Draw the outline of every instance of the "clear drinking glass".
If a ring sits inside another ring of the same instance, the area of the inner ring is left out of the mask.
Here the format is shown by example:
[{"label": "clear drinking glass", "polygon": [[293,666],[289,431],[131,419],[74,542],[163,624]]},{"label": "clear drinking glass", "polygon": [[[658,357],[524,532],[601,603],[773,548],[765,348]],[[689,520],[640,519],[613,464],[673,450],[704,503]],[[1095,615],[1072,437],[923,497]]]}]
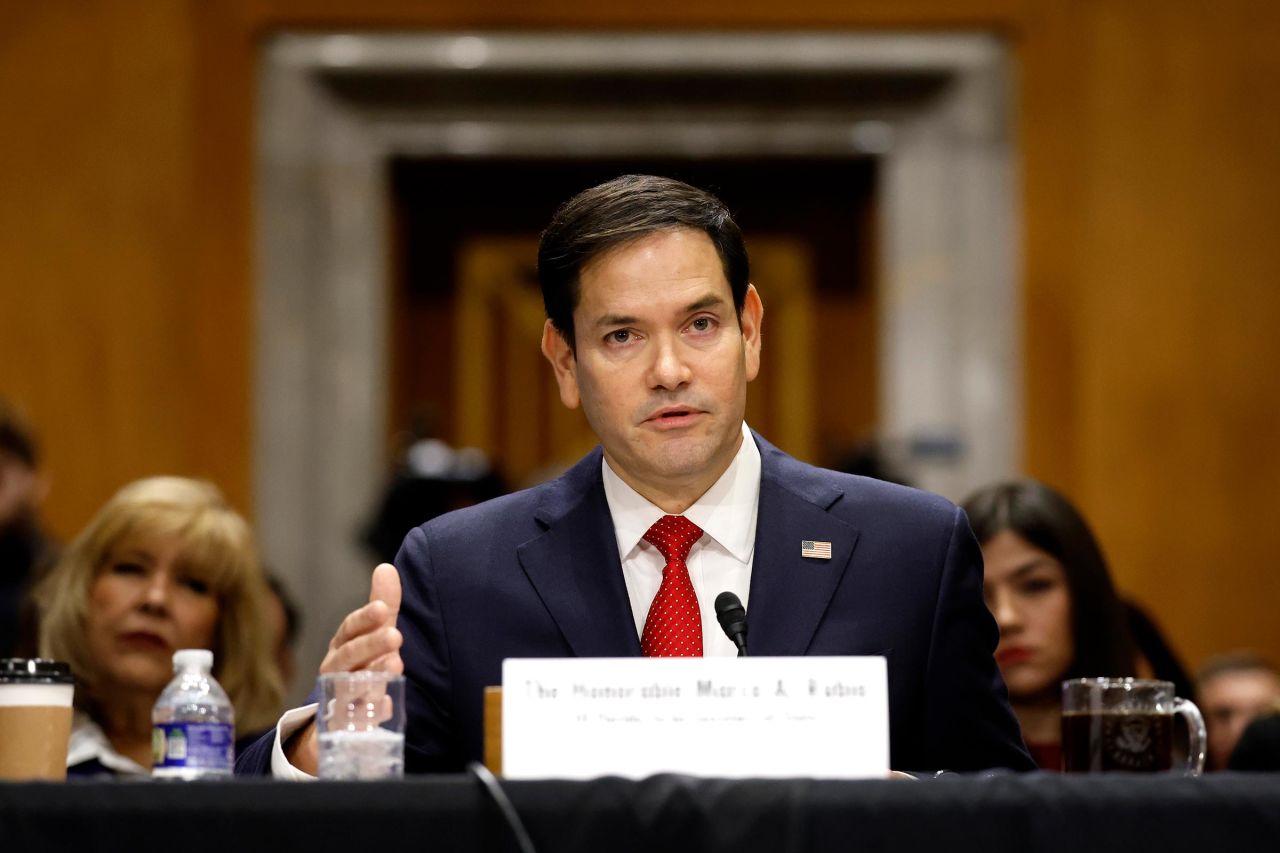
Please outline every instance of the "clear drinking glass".
[{"label": "clear drinking glass", "polygon": [[1189,741],[1184,767],[1178,768],[1187,775],[1199,775],[1204,768],[1206,737],[1202,715],[1194,703],[1175,696],[1172,682],[1129,678],[1085,678],[1063,681],[1062,686],[1062,748],[1064,773],[1083,773],[1114,771],[1137,772],[1158,772],[1174,770],[1174,715],[1181,715],[1186,719]]},{"label": "clear drinking glass", "polygon": [[319,706],[317,713],[319,745],[319,775],[321,779],[358,780],[399,778],[403,776],[405,711],[404,706],[404,677],[386,672],[362,671],[360,672],[322,674],[318,680]]}]

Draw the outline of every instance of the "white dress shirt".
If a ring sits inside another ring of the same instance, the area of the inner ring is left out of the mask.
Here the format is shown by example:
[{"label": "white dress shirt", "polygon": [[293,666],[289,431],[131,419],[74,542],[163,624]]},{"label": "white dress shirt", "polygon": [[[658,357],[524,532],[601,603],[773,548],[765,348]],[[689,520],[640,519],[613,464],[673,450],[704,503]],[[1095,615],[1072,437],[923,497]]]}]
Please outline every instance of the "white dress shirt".
[{"label": "white dress shirt", "polygon": [[[722,591],[733,591],[747,607],[756,528],[761,471],[760,453],[745,422],[741,446],[727,469],[711,488],[682,514],[705,532],[693,546],[686,561],[701,612],[704,656],[735,656],[737,649],[718,624],[713,601]],[[665,513],[630,487],[602,460],[604,490],[614,526],[622,569],[638,637],[642,635],[647,615],[660,586],[666,560],[656,548],[642,537]]]},{"label": "white dress shirt", "polygon": [[[721,591],[733,591],[747,607],[756,528],[761,472],[761,456],[748,427],[743,423],[741,447],[720,479],[682,514],[705,532],[693,546],[686,561],[702,614],[704,656],[736,656],[737,649],[720,627],[714,609],[714,601]],[[602,460],[604,488],[615,531],[623,573],[637,633],[640,638],[652,602],[660,586],[665,560],[655,547],[642,539],[646,531],[665,513],[629,486]],[[288,711],[277,725],[271,765],[275,779],[306,780],[315,778],[289,764],[281,745],[315,715],[315,704]]]}]

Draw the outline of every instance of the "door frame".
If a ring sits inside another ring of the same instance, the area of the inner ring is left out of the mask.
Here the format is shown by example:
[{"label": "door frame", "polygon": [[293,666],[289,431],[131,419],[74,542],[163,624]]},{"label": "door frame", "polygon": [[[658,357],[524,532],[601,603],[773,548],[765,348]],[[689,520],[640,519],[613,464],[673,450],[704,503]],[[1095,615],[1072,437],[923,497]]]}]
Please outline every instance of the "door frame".
[{"label": "door frame", "polygon": [[[260,54],[256,165],[256,346],[254,408],[254,487],[256,520],[266,561],[299,591],[309,617],[300,648],[322,648],[332,627],[365,593],[369,558],[358,548],[356,529],[379,495],[386,475],[390,242],[388,161],[393,157],[792,156],[857,156],[877,158],[879,385],[882,436],[918,484],[956,499],[980,483],[1016,473],[1022,422],[1018,295],[1017,174],[1012,115],[1013,68],[1006,44],[987,34],[850,32],[626,33],[592,32],[282,33],[265,43]],[[730,82],[747,76],[795,86],[820,77],[853,94],[845,101],[796,104],[778,98],[743,104],[752,87],[732,87],[735,109],[628,112],[569,102],[532,109],[467,98],[496,81],[537,94],[541,81],[603,74],[658,80],[671,73]]]}]

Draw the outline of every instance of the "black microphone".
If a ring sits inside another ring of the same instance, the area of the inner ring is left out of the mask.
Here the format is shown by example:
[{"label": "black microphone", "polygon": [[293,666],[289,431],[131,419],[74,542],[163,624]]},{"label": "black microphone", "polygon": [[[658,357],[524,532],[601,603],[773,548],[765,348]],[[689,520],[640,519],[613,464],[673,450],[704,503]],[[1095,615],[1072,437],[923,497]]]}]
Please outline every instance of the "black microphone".
[{"label": "black microphone", "polygon": [[718,621],[724,632],[734,643],[738,649],[738,657],[746,657],[746,641],[747,631],[746,612],[738,596],[730,591],[724,591],[717,596],[714,605]]}]

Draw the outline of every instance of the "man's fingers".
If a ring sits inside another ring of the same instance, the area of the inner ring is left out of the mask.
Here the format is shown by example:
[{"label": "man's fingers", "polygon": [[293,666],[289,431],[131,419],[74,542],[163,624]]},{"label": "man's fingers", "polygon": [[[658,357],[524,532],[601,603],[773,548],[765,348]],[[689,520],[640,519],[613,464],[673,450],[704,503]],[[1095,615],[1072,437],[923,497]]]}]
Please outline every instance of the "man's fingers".
[{"label": "man's fingers", "polygon": [[330,641],[330,651],[334,650],[360,636],[394,623],[394,614],[385,602],[379,600],[370,602],[347,615]]},{"label": "man's fingers", "polygon": [[[322,662],[320,668],[320,673],[339,672],[348,672],[366,669],[382,669],[372,664],[391,658],[399,660],[398,651],[403,642],[403,636],[397,628],[385,626],[371,632],[358,635],[343,643],[333,646]],[[400,662],[397,672],[404,670]]]},{"label": "man's fingers", "polygon": [[390,610],[390,618],[393,622],[398,614],[401,602],[401,587],[398,573],[394,566],[388,563],[384,563],[377,566],[373,572],[371,582],[370,601],[384,601]]},{"label": "man's fingers", "polygon": [[404,670],[404,666],[402,658],[398,651],[383,656],[369,663],[366,668],[370,670],[389,672],[396,675],[403,674]]},{"label": "man's fingers", "polygon": [[320,666],[320,673],[349,672],[371,669],[402,673],[404,668],[399,652],[404,639],[399,630],[394,627],[401,600],[401,590],[398,573],[393,565],[383,563],[375,569],[371,581],[370,602],[347,615],[330,641],[329,649]]}]

